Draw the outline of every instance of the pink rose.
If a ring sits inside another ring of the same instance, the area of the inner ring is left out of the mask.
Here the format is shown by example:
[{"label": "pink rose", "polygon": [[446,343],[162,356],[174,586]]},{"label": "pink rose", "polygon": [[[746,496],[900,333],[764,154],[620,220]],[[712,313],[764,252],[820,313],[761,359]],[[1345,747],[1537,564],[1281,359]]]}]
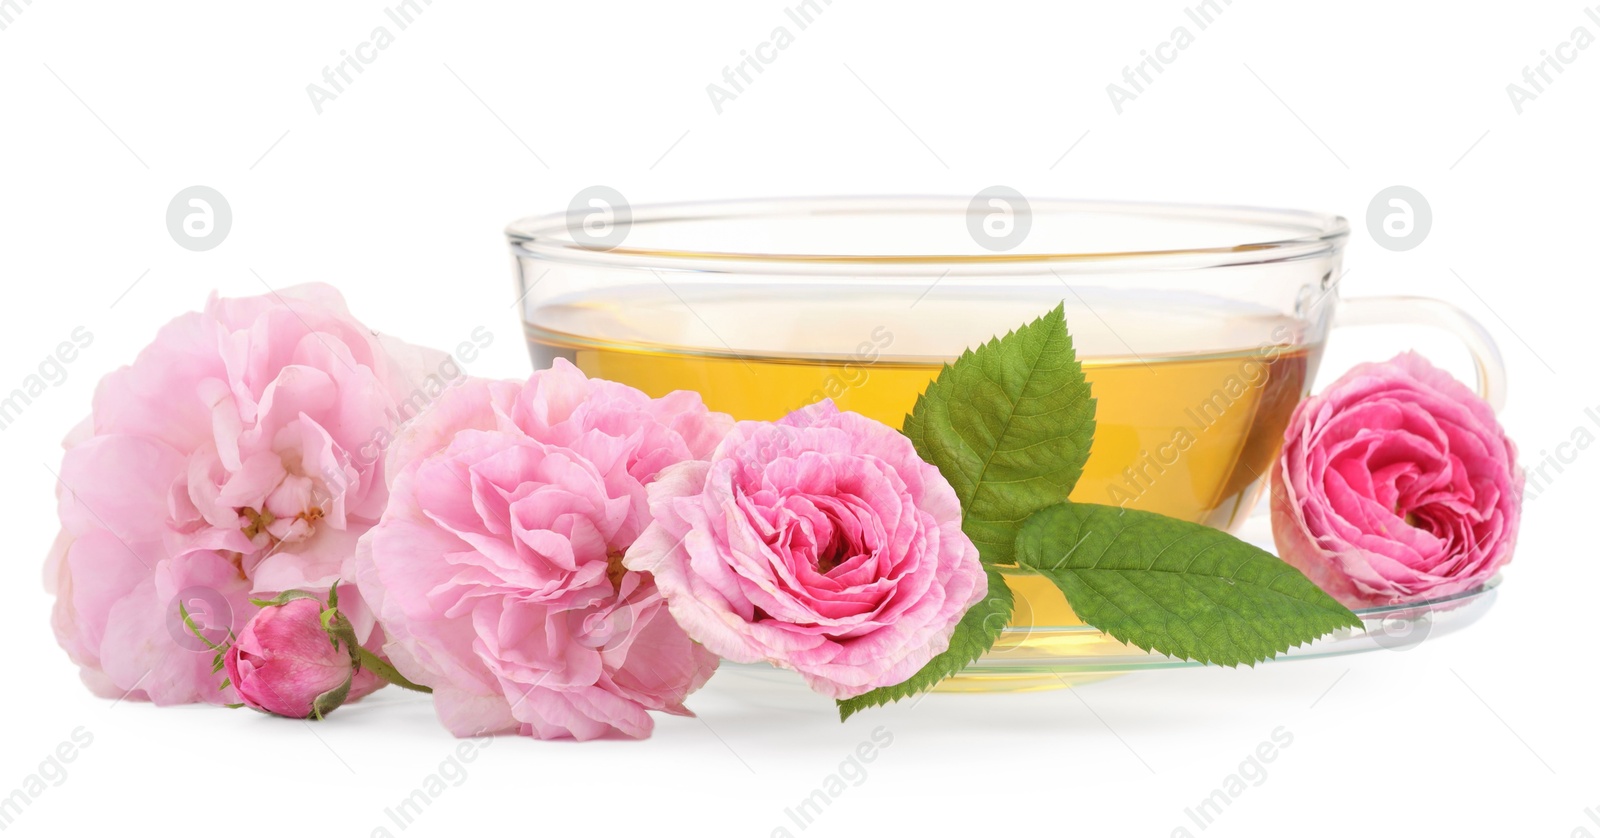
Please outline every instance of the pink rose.
[{"label": "pink rose", "polygon": [[768,661],[800,672],[816,692],[842,699],[905,680],[947,647],[957,622],[988,590],[976,548],[961,530],[961,511],[956,494],[934,466],[920,460],[909,440],[892,428],[825,402],[798,410],[776,423],[740,422],[707,462],[688,462],[668,470],[649,490],[655,521],[627,554],[626,567],[652,573],[680,625],[713,652],[739,662]]},{"label": "pink rose", "polygon": [[356,671],[351,651],[342,643],[336,648],[329,630],[321,626],[322,603],[312,599],[293,599],[280,606],[265,606],[252,617],[224,656],[224,671],[242,703],[256,710],[290,718],[320,718],[345,702],[357,700],[381,687],[385,682],[369,670]]},{"label": "pink rose", "polygon": [[[148,699],[158,704],[238,702],[234,689],[217,690],[223,675],[211,672],[211,650],[183,626],[177,607],[183,602],[211,642],[221,642],[257,610],[248,600],[295,588],[323,590],[349,573],[356,539],[380,517],[388,497],[377,447],[393,427],[424,405],[441,369],[460,373],[444,355],[380,337],[352,318],[338,293],[326,285],[305,285],[258,297],[209,300],[204,311],[183,315],[164,326],[133,363],[106,376],[96,389],[91,416],[67,437],[57,490],[61,531],[46,565],[46,585],[55,595],[54,632],[92,690],[102,696]],[[372,619],[351,585],[344,591],[349,613],[362,639],[372,630]]]},{"label": "pink rose", "polygon": [[1486,403],[1467,388],[1414,353],[1404,353],[1387,363],[1359,365],[1319,395],[1299,404],[1285,433],[1286,444],[1274,473],[1273,528],[1280,555],[1348,607],[1396,604],[1449,595],[1479,587],[1510,560],[1519,522],[1524,477],[1515,463],[1515,449]]},{"label": "pink rose", "polygon": [[435,408],[401,434],[390,456],[397,469],[389,510],[360,546],[357,579],[390,638],[385,648],[398,670],[411,680],[432,687],[440,720],[459,737],[511,731],[537,737],[590,739],[613,732],[642,739],[654,727],[648,709],[687,715],[682,701],[710,678],[719,660],[689,638],[673,621],[649,575],[625,570],[620,559],[648,522],[646,486],[670,465],[707,456],[731,425],[730,417],[709,412],[695,393],[677,392],[657,400],[622,384],[585,378],[573,365],[560,360],[525,383],[470,381],[442,398]]}]

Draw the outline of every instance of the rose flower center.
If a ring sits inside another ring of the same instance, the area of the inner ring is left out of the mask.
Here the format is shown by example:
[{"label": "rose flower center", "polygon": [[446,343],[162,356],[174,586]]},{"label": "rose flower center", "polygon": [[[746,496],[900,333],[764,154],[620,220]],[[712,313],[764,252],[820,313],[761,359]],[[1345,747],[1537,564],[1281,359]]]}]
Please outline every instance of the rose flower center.
[{"label": "rose flower center", "polygon": [[615,592],[620,592],[622,580],[627,571],[623,564],[624,552],[615,550],[608,553],[606,574]]},{"label": "rose flower center", "polygon": [[828,522],[832,525],[827,538],[817,547],[814,559],[815,568],[820,573],[826,575],[861,552],[860,546],[853,541],[838,521],[830,516]]}]

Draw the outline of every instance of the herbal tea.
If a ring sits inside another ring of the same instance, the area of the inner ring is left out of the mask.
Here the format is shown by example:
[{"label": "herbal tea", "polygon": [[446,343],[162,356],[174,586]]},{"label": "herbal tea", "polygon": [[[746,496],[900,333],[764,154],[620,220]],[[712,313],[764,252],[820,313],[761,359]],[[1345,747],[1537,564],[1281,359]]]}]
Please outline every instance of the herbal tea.
[{"label": "herbal tea", "polygon": [[[776,303],[770,290],[757,302],[721,287],[660,284],[544,303],[526,327],[537,368],[564,356],[589,375],[624,382],[655,396],[683,388],[700,392],[710,408],[744,419],[771,419],[824,398],[898,428],[924,388],[961,350],[1037,317],[1056,303],[1046,298],[1006,299],[850,290],[848,308],[826,291],[795,292]],[[1094,447],[1071,499],[1148,510],[1228,529],[1241,522],[1261,493],[1293,408],[1306,393],[1319,347],[1305,345],[1296,320],[1203,297],[1093,293],[1087,289],[1066,299],[1068,326],[1097,403]],[[1076,623],[1054,585],[1014,575],[1009,580],[1021,598],[1014,626]]]}]

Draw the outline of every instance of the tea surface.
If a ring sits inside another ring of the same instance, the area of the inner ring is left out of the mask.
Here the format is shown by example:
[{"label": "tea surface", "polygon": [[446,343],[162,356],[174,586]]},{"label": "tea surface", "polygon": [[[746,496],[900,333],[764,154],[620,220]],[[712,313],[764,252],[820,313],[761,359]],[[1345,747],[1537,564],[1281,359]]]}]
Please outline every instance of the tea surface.
[{"label": "tea surface", "polygon": [[[678,388],[699,391],[710,408],[744,419],[771,419],[824,398],[898,428],[927,384],[962,350],[1031,320],[1053,304],[1036,300],[962,299],[948,295],[872,296],[852,287],[849,306],[813,293],[775,301],[769,293],[752,300],[710,288],[667,288],[662,286],[542,305],[526,329],[537,367],[564,356],[589,375],[627,383],[657,397]],[[1068,325],[1097,403],[1094,447],[1071,499],[1148,510],[1228,529],[1240,524],[1264,489],[1290,414],[1309,386],[1318,348],[1300,344],[1297,323],[1290,318],[1227,306],[1214,300],[1074,295],[1067,300]],[[1076,622],[1058,591],[1040,579],[1015,575],[1008,578],[1022,599],[1014,625],[1061,625]]]}]

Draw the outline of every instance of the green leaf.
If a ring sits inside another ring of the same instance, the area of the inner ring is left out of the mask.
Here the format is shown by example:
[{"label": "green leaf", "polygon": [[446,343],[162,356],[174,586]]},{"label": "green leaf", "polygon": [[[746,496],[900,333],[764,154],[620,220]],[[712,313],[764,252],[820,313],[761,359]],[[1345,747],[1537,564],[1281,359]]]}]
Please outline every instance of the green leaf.
[{"label": "green leaf", "polygon": [[984,598],[967,611],[956,627],[947,650],[933,658],[909,679],[896,685],[874,689],[859,696],[837,701],[842,722],[862,710],[902,699],[926,691],[947,677],[960,671],[990,649],[1000,633],[1009,623],[1013,608],[1013,595],[1001,574],[993,568],[986,568],[988,592]]},{"label": "green leaf", "polygon": [[861,710],[924,692],[986,653],[1012,617],[1013,594],[995,565],[1010,564],[1017,530],[1033,511],[1065,500],[1082,473],[1093,436],[1095,403],[1066,329],[1063,305],[1019,329],[963,353],[953,364],[946,365],[917,401],[902,428],[922,459],[936,466],[956,491],[963,513],[963,530],[978,548],[987,573],[989,594],[962,617],[948,647],[905,682],[838,702],[842,720]]},{"label": "green leaf", "polygon": [[963,512],[963,530],[973,540],[986,564],[1010,564],[1017,531],[1032,512],[1065,500],[1079,478],[1090,451],[1094,428],[1095,404],[1065,326],[1064,308],[1060,306],[1037,320],[965,353],[947,367],[918,399],[903,428],[922,458],[936,466],[957,492]]},{"label": "green leaf", "polygon": [[1180,658],[1229,666],[1253,664],[1341,628],[1361,628],[1362,621],[1291,566],[1267,552],[1217,529],[1152,513],[1101,505],[1062,503],[1034,514],[1018,534],[1015,556],[1020,565],[1049,577],[1063,592],[1075,612],[1088,623],[1128,644]]}]

